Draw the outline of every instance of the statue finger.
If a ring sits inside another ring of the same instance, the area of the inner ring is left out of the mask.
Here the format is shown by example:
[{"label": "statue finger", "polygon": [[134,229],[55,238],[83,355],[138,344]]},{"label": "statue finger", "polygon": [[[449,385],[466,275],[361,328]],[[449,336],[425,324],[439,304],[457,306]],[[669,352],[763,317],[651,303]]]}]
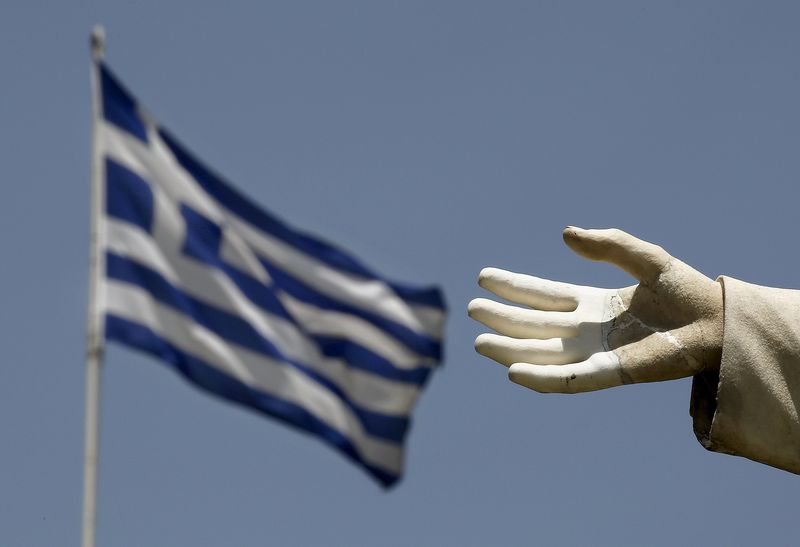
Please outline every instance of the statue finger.
[{"label": "statue finger", "polygon": [[489,333],[485,333],[478,336],[475,341],[475,348],[477,352],[506,366],[519,362],[533,362],[545,364],[560,365],[584,359],[589,352],[583,351],[578,343],[573,343],[573,339],[567,339],[555,338],[543,340],[533,339],[519,339]]},{"label": "statue finger", "polygon": [[640,281],[651,284],[667,267],[671,257],[664,249],[659,246],[637,238],[619,229],[586,230],[575,227],[567,227],[563,233],[564,241],[572,250],[584,257],[592,260],[609,262],[624,270]]},{"label": "statue finger", "polygon": [[578,304],[581,287],[565,283],[557,282],[495,268],[484,268],[479,275],[479,285],[497,295],[513,302],[541,310],[550,311],[574,311]]},{"label": "statue finger", "polygon": [[689,350],[684,339],[684,332],[656,332],[641,340],[614,350],[595,354],[583,361],[559,365],[555,365],[534,361],[516,362],[509,367],[509,378],[516,383],[543,393],[578,393],[610,388],[628,384],[671,380],[692,376],[702,370],[702,366]]},{"label": "statue finger", "polygon": [[508,305],[483,298],[478,298],[471,301],[468,306],[468,313],[471,318],[478,321],[501,334],[516,338],[528,338],[545,339],[577,336],[579,332],[579,322],[577,314],[573,312],[564,312],[542,311]]},{"label": "statue finger", "polygon": [[542,393],[577,393],[593,391],[619,386],[625,383],[617,356],[612,352],[595,353],[590,358],[583,361],[560,365],[534,364],[527,362],[518,362],[511,365],[509,369],[509,379],[517,384]]}]

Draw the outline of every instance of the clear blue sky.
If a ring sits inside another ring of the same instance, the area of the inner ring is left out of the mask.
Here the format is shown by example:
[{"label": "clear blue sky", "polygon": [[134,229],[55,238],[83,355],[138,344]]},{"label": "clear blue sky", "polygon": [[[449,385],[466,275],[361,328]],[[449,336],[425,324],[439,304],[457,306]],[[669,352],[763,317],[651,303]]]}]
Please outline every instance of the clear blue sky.
[{"label": "clear blue sky", "polygon": [[2,302],[0,306],[0,544],[11,546],[76,545],[80,526],[90,118],[88,32],[96,21],[107,26],[109,63],[164,125],[249,195],[282,217],[352,250],[379,271],[399,280],[440,283],[450,303],[446,362],[421,400],[409,444],[407,476],[395,490],[384,492],[358,469],[318,441],[195,390],[157,361],[121,347],[111,347],[104,372],[99,527],[99,546],[416,545],[635,545],[796,543],[797,477],[746,460],[706,452],[695,440],[688,414],[689,380],[572,396],[543,396],[509,383],[503,368],[474,354],[471,342],[482,329],[466,318],[466,302],[481,293],[475,282],[480,267],[491,265],[571,282],[613,287],[632,282],[619,270],[575,258],[561,243],[562,226],[619,227],[656,242],[713,277],[722,273],[770,286],[800,287],[797,204],[800,199],[800,8],[793,2],[226,2],[14,2],[0,6],[0,170],[5,197],[0,201]]}]

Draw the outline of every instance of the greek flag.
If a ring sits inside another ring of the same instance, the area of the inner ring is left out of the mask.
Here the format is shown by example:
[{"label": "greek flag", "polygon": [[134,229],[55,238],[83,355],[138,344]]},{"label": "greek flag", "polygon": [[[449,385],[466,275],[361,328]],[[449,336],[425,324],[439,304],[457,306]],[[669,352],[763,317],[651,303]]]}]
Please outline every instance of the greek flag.
[{"label": "greek flag", "polygon": [[273,417],[318,436],[364,468],[385,487],[397,481],[403,472],[405,439],[415,401],[441,356],[445,306],[440,289],[414,287],[389,281],[337,247],[292,228],[252,202],[191,155],[171,134],[153,121],[104,63],[99,62],[100,99],[96,136],[103,174],[96,233],[101,275],[94,308],[103,318],[105,337],[154,355],[200,388]]}]

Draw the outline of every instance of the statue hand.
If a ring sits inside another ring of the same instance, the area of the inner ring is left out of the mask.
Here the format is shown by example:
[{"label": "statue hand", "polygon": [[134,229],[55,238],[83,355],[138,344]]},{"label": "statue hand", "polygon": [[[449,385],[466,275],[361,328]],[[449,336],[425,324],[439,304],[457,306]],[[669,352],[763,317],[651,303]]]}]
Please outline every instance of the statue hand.
[{"label": "statue hand", "polygon": [[670,380],[694,375],[706,369],[718,368],[721,357],[723,322],[723,299],[721,285],[670,255],[660,247],[638,239],[620,230],[586,230],[570,227],[562,234],[568,246],[585,258],[612,263],[635,277],[639,284],[621,289],[606,289],[566,284],[492,268],[482,270],[479,277],[480,286],[523,307],[511,306],[482,298],[471,301],[468,308],[471,317],[501,334],[480,334],[474,342],[477,352],[509,367],[509,379],[538,392],[578,393],[633,383]]}]

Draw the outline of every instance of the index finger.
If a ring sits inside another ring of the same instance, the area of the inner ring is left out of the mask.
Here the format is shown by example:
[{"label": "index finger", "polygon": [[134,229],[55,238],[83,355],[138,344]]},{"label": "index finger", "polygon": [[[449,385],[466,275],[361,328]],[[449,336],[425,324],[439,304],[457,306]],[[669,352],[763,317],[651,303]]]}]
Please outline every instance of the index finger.
[{"label": "index finger", "polygon": [[565,283],[553,281],[491,267],[482,269],[479,275],[479,285],[497,295],[510,301],[544,311],[573,311],[578,307],[580,287]]}]

